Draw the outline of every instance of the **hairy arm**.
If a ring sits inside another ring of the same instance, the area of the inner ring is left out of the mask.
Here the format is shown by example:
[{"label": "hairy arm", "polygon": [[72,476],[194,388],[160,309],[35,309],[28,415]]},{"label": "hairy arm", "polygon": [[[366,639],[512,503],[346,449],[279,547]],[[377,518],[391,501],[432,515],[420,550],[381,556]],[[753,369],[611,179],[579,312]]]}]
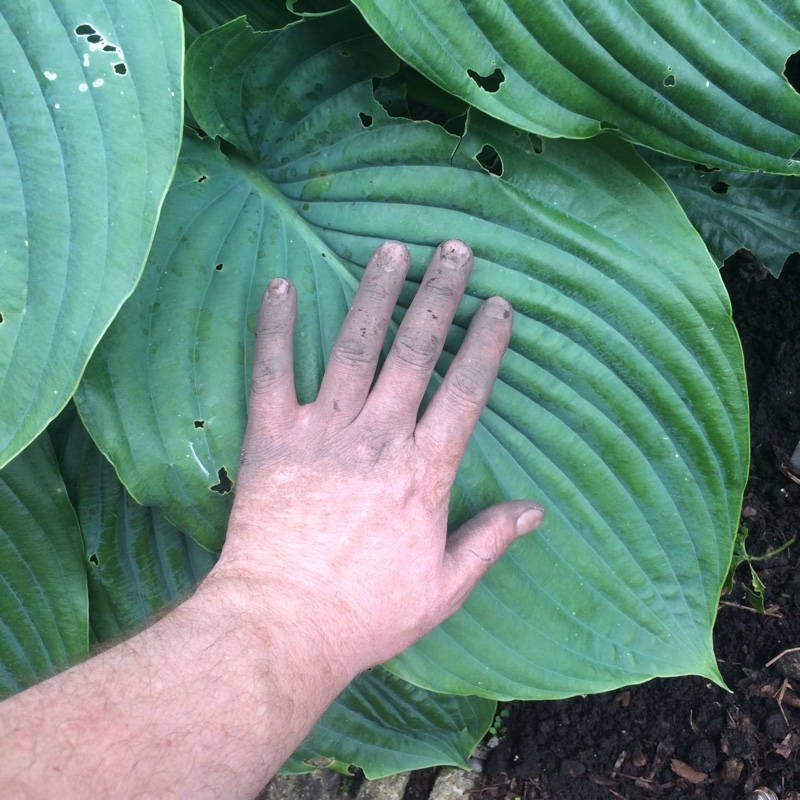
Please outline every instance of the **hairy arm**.
[{"label": "hairy arm", "polygon": [[218,563],[191,598],[136,636],[55,677],[0,704],[0,797],[252,798],[283,763],[336,696],[358,672],[391,658],[456,611],[477,581],[515,538],[539,526],[543,509],[528,500],[493,505],[448,536],[447,517],[450,490],[467,443],[492,388],[511,331],[512,309],[502,298],[488,298],[476,313],[460,350],[422,417],[417,413],[472,266],[472,253],[462,242],[448,241],[439,247],[373,386],[381,346],[409,265],[408,250],[397,242],[385,243],[373,256],[332,352],[316,402],[298,406],[291,364],[297,294],[290,282],[276,278],[267,289],[259,320],[248,428],[227,539]]}]

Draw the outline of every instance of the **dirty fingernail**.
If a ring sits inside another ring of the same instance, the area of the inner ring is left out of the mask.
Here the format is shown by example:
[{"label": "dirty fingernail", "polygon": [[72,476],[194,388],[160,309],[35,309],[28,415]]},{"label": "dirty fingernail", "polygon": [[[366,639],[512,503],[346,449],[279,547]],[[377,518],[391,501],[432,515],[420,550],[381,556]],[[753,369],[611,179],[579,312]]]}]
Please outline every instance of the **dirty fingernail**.
[{"label": "dirty fingernail", "polygon": [[268,286],[268,292],[270,299],[281,300],[285,298],[288,293],[289,284],[284,278],[276,278],[271,280]]},{"label": "dirty fingernail", "polygon": [[401,242],[390,240],[381,245],[378,252],[378,264],[384,272],[395,272],[399,267],[404,266],[410,259],[410,255],[408,249]]},{"label": "dirty fingernail", "polygon": [[504,299],[500,297],[491,297],[485,301],[484,309],[487,316],[498,319],[507,319],[512,313],[512,309],[509,303]]},{"label": "dirty fingernail", "polygon": [[517,518],[516,525],[517,535],[523,535],[531,531],[540,525],[544,518],[544,509],[539,504],[534,504],[526,510]]},{"label": "dirty fingernail", "polygon": [[447,240],[440,245],[440,251],[444,264],[454,269],[462,267],[469,261],[471,254],[470,248],[465,244],[459,240]]}]

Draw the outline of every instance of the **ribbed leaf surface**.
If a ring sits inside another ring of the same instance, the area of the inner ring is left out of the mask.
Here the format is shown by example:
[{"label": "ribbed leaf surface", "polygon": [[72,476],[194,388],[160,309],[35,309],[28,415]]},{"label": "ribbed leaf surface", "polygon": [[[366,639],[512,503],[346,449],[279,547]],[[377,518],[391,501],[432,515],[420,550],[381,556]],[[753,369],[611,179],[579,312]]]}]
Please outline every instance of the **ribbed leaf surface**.
[{"label": "ribbed leaf surface", "polygon": [[83,655],[89,647],[87,582],[83,559],[83,545],[76,517],[67,495],[49,439],[45,432],[0,472],[0,698],[19,690]]},{"label": "ribbed leaf surface", "polygon": [[501,293],[516,306],[514,334],[494,391],[462,465],[452,499],[451,524],[458,524],[484,505],[506,497],[535,497],[546,505],[549,517],[540,532],[517,542],[481,583],[460,612],[389,666],[403,678],[439,691],[500,697],[552,697],[607,689],[661,675],[696,672],[718,679],[710,644],[719,590],[729,562],[748,462],[747,413],[741,353],[718,272],[665,184],[627,145],[612,137],[539,143],[525,133],[474,113],[461,140],[435,125],[390,118],[372,96],[372,77],[393,70],[392,59],[345,14],[258,36],[238,22],[201,37],[189,53],[188,97],[195,116],[208,134],[222,134],[236,149],[188,136],[143,280],[93,359],[78,397],[82,416],[136,498],[154,505],[209,548],[221,545],[245,423],[255,318],[264,286],[274,275],[289,275],[298,287],[299,315],[295,354],[300,402],[313,400],[331,347],[370,252],[386,237],[409,242],[414,262],[394,319],[402,318],[436,243],[459,236],[475,249],[475,268],[432,385],[439,381],[482,297]]},{"label": "ribbed leaf surface", "polygon": [[784,77],[787,59],[800,49],[800,18],[796,4],[787,0],[671,0],[539,0],[404,0],[352,0],[384,41],[402,58],[439,85],[496,118],[545,136],[589,137],[610,128],[625,138],[662,152],[714,166],[798,174],[800,163],[792,158],[800,146],[800,98]]},{"label": "ribbed leaf surface", "polygon": [[140,275],[175,162],[181,134],[182,80],[182,33],[179,9],[166,0],[143,3],[120,3],[103,0],[16,0],[0,8],[0,318],[0,465],[6,463],[41,431],[71,397],[92,350]]}]

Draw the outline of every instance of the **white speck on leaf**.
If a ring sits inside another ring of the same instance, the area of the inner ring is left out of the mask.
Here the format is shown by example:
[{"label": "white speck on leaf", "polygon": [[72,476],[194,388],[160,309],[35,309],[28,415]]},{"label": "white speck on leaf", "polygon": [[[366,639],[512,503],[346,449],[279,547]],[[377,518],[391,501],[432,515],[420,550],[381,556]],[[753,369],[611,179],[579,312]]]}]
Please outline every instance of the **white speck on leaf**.
[{"label": "white speck on leaf", "polygon": [[83,66],[85,67],[89,67],[90,65],[90,57],[89,53],[85,53],[83,57]]},{"label": "white speck on leaf", "polygon": [[93,81],[92,86],[96,88],[97,88],[101,87],[104,83],[104,79],[100,78],[98,78]]},{"label": "white speck on leaf", "polygon": [[56,103],[54,107],[56,108],[54,109],[60,109],[60,103]]},{"label": "white speck on leaf", "polygon": [[78,90],[85,93],[88,89],[88,85],[85,83],[81,83],[78,88],[80,89]]},{"label": "white speck on leaf", "polygon": [[52,81],[56,80],[58,76],[57,73],[45,70],[43,74],[48,80]]}]

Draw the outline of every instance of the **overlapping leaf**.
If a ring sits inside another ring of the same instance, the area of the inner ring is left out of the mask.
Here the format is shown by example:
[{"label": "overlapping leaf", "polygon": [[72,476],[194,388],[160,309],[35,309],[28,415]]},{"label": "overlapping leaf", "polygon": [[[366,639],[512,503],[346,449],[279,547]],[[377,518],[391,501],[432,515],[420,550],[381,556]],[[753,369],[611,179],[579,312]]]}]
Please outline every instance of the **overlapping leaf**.
[{"label": "overlapping leaf", "polygon": [[609,136],[582,142],[546,142],[474,113],[461,140],[435,125],[389,117],[373,96],[373,77],[390,74],[395,62],[351,16],[341,14],[271,34],[255,34],[240,21],[200,37],[190,52],[187,96],[200,126],[231,144],[187,137],[143,280],[93,359],[78,397],[83,417],[135,497],[160,509],[207,547],[219,547],[225,526],[245,421],[255,317],[264,285],[275,275],[289,275],[298,287],[299,315],[295,352],[299,399],[313,400],[331,347],[370,251],[387,237],[408,241],[415,261],[395,315],[401,319],[436,243],[449,236],[468,240],[476,253],[475,268],[434,380],[436,386],[481,299],[500,292],[516,306],[514,334],[497,385],[460,469],[450,511],[454,526],[488,503],[507,497],[538,497],[549,511],[541,532],[515,543],[455,616],[388,666],[402,678],[439,691],[500,697],[551,697],[601,690],[658,676],[695,672],[718,679],[709,640],[719,591],[729,561],[747,467],[747,412],[740,350],[717,269],[666,186],[627,145]]},{"label": "overlapping leaf", "polygon": [[314,766],[326,766],[332,757],[336,761],[329,766],[345,771],[351,765],[361,768],[368,779],[376,779],[400,772],[440,765],[450,765],[468,769],[467,759],[491,724],[496,706],[495,702],[480,698],[435,694],[407,683],[384,669],[377,667],[355,679],[334,702],[290,760],[281,769],[287,773],[307,772]]},{"label": "overlapping leaf", "polygon": [[0,472],[0,633],[0,698],[20,689],[35,679],[41,679],[84,654],[89,645],[87,581],[83,560],[83,545],[76,517],[68,498],[48,436],[45,432]]},{"label": "overlapping leaf", "polygon": [[546,136],[588,137],[610,128],[625,138],[662,152],[710,165],[797,175],[800,165],[793,157],[800,147],[800,98],[784,76],[788,59],[800,48],[800,18],[794,5],[783,0],[710,0],[706,2],[647,0],[545,0],[533,3],[528,0],[406,0],[352,0],[379,35],[402,58],[439,85],[496,118]]},{"label": "overlapping leaf", "polygon": [[793,176],[778,176],[759,173],[745,173],[729,170],[713,170],[646,151],[643,156],[666,180],[719,265],[740,248],[749,249],[777,278],[790,254],[800,251],[800,178]]},{"label": "overlapping leaf", "polygon": [[70,398],[96,343],[139,277],[176,159],[181,134],[182,34],[179,9],[166,0],[143,3],[108,3],[103,0],[19,0],[0,9],[0,284],[0,465],[6,463],[44,428]]}]

